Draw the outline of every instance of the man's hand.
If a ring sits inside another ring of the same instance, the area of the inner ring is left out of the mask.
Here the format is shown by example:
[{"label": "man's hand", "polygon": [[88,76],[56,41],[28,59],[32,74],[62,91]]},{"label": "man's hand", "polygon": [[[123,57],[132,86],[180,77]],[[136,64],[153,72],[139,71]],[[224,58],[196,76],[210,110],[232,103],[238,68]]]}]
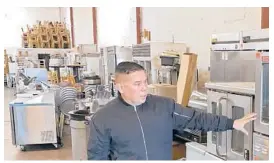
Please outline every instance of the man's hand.
[{"label": "man's hand", "polygon": [[235,120],[233,126],[234,129],[241,131],[247,135],[248,135],[248,133],[244,127],[245,125],[246,124],[256,119],[256,113],[251,113],[247,115],[240,119]]}]

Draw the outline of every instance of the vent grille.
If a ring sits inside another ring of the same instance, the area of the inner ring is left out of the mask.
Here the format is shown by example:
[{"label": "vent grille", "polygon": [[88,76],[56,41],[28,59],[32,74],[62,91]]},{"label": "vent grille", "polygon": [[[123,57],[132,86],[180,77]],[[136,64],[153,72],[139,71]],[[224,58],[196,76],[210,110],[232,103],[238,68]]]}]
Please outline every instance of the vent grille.
[{"label": "vent grille", "polygon": [[132,49],[133,52],[132,53],[133,57],[149,57],[150,55],[150,50],[151,48],[149,43],[144,43],[146,44],[138,44],[133,46]]},{"label": "vent grille", "polygon": [[54,141],[54,132],[52,131],[41,131],[41,141],[44,142],[50,142]]}]

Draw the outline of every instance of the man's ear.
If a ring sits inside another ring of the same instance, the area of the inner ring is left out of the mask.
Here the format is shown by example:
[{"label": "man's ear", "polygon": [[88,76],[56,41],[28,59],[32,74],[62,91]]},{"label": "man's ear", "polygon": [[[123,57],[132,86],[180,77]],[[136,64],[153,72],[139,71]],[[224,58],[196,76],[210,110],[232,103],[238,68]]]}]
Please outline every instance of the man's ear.
[{"label": "man's ear", "polygon": [[122,85],[120,83],[116,83],[118,84],[115,84],[115,88],[121,93],[123,93]]}]

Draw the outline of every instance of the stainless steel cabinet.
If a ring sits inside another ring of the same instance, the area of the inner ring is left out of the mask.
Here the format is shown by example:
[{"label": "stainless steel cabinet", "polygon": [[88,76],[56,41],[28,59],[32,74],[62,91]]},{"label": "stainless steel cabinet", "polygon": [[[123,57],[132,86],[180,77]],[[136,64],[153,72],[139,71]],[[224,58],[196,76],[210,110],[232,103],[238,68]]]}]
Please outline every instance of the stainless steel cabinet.
[{"label": "stainless steel cabinet", "polygon": [[191,143],[186,143],[186,160],[210,160],[223,161],[223,159],[221,159],[221,158],[211,154],[206,151],[206,146],[203,145],[195,142],[189,142]]}]

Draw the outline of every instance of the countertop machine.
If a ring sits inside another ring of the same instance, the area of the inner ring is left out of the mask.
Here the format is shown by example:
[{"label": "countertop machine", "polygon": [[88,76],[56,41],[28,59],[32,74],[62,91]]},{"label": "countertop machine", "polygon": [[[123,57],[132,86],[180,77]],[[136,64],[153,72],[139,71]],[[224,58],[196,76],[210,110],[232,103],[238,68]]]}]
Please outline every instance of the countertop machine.
[{"label": "countertop machine", "polygon": [[[233,119],[238,119],[254,111],[255,89],[255,82],[227,82],[225,83],[206,83],[207,93],[208,97],[208,108],[207,112],[214,114],[227,116]],[[225,160],[252,160],[252,144],[253,136],[252,138],[253,130],[253,125],[254,124],[250,123],[245,126],[245,128],[248,132],[248,135],[246,135],[240,131],[234,130],[230,130],[222,132],[208,132],[207,139],[207,152]]]},{"label": "countertop machine", "polygon": [[258,60],[257,56],[257,52],[263,49],[267,49],[268,47],[269,33],[268,29],[263,29],[259,30],[245,31],[241,31],[234,33],[226,33],[214,34],[212,35],[210,61],[210,81],[213,82],[255,82],[256,66]]},{"label": "countertop machine", "polygon": [[179,75],[180,66],[179,62],[180,58],[179,54],[170,55],[165,53],[164,52],[161,56],[160,54],[161,63],[161,67],[162,68],[158,69],[158,81],[161,85],[162,83],[175,85],[177,84],[177,80]]}]

